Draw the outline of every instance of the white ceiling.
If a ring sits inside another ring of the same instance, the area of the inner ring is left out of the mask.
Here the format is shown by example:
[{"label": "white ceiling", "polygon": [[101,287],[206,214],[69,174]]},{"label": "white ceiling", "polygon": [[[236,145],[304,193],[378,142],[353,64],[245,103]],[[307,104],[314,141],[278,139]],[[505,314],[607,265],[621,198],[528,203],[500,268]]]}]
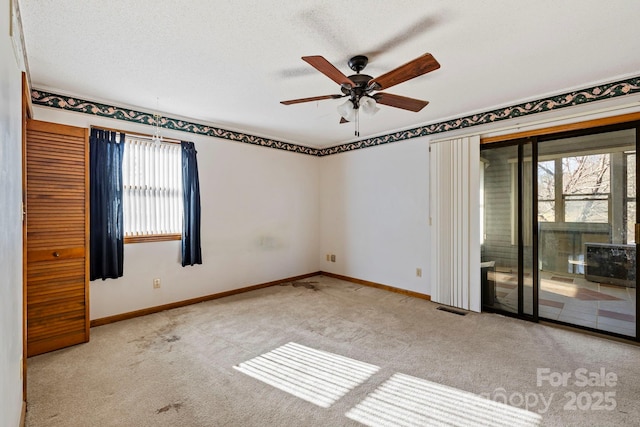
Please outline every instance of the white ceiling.
[{"label": "white ceiling", "polygon": [[418,126],[624,78],[640,74],[640,0],[429,0],[315,0],[208,0],[192,1],[144,0],[19,0],[31,77],[32,87],[151,112],[158,110],[169,117],[182,117],[228,129],[315,147],[332,146],[355,139],[353,124],[340,124],[336,107],[345,100],[330,100],[285,106],[278,101],[340,93],[338,85],[299,58],[310,55],[322,55],[347,75],[353,74],[346,64],[351,55],[369,54],[369,65],[364,72],[375,77],[429,51],[441,63],[441,69],[393,87],[387,92],[431,101],[421,112],[416,113],[385,106],[373,117],[361,116],[360,138]]}]

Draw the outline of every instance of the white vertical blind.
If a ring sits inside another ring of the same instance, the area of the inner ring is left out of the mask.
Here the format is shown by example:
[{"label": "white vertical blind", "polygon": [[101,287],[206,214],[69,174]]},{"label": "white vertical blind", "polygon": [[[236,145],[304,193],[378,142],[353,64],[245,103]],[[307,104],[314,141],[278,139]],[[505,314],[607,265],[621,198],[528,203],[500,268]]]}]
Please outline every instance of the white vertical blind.
[{"label": "white vertical blind", "polygon": [[479,187],[480,177],[479,136],[470,137],[445,141],[430,145],[430,216],[431,230],[431,253],[432,265],[430,275],[433,301],[468,310],[481,311],[480,264],[480,214]]},{"label": "white vertical blind", "polygon": [[152,142],[148,140],[126,137],[123,161],[123,204],[125,237],[134,236],[173,234],[180,234],[182,230],[182,185],[181,162],[181,147],[177,144]]}]

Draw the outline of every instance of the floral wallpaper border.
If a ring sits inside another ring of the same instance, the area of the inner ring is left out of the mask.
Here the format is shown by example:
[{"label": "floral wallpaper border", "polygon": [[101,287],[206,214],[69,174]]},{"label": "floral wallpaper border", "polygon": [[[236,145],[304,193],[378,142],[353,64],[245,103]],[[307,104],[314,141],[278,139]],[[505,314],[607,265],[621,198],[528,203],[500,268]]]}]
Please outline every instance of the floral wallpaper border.
[{"label": "floral wallpaper border", "polygon": [[547,98],[498,109],[491,111],[472,115],[444,122],[436,123],[363,140],[320,149],[319,156],[326,156],[400,141],[484,124],[497,122],[510,119],[592,102],[623,96],[640,93],[640,76],[620,81],[596,86]]},{"label": "floral wallpaper border", "polygon": [[[78,112],[130,122],[155,126],[153,113],[142,112],[126,108],[108,105],[68,96],[61,95],[34,89],[31,94],[33,104],[43,106]],[[299,145],[228,130],[216,127],[163,116],[160,120],[160,127],[166,129],[177,130],[189,133],[214,137],[293,152],[318,156],[319,149]]]},{"label": "floral wallpaper border", "polygon": [[[589,88],[464,117],[362,140],[321,149],[265,138],[183,120],[166,117],[162,117],[160,125],[163,128],[214,137],[314,156],[326,156],[400,141],[495,122],[592,102],[640,93],[640,76],[620,81],[596,86]],[[31,90],[32,102],[37,105],[56,108],[136,123],[154,125],[153,113],[147,113],[38,90]]]}]

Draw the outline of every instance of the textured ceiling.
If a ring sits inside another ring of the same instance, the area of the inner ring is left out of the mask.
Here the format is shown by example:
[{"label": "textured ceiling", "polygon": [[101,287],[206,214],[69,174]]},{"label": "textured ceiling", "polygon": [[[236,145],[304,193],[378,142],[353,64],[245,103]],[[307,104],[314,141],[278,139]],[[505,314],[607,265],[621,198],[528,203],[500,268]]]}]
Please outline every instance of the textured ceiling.
[{"label": "textured ceiling", "polygon": [[415,113],[385,106],[373,117],[361,116],[360,129],[361,138],[418,126],[640,74],[640,0],[543,0],[531,1],[499,0],[445,0],[343,1],[255,0],[178,2],[165,0],[19,0],[33,87],[147,111],[160,111],[163,115],[186,118],[224,128],[315,147],[332,146],[355,139],[353,124],[340,124],[336,108],[344,100],[330,100],[285,106],[278,102],[282,100],[340,93],[338,85],[301,60],[301,56],[322,55],[347,75],[352,74],[346,63],[351,56],[363,53],[371,58],[365,72],[375,77],[430,51],[441,64],[441,69],[393,87],[387,92],[431,101],[421,112]]}]

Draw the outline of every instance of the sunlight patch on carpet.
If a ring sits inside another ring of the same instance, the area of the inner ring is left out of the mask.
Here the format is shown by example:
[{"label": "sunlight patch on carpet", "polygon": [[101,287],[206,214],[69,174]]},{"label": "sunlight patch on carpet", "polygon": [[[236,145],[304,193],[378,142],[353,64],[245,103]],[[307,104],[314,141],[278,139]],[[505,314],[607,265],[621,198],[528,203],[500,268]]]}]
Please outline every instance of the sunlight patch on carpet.
[{"label": "sunlight patch on carpet", "polygon": [[475,426],[533,427],[541,424],[541,416],[528,411],[483,398],[474,394],[436,383],[402,374],[396,373],[362,401],[346,413],[346,417],[371,427],[378,426],[462,426],[466,427]]},{"label": "sunlight patch on carpet", "polygon": [[366,380],[379,370],[380,367],[328,352],[317,350],[291,342],[276,349],[242,363],[233,368],[243,373],[288,393],[312,403],[327,408],[351,390]]}]

